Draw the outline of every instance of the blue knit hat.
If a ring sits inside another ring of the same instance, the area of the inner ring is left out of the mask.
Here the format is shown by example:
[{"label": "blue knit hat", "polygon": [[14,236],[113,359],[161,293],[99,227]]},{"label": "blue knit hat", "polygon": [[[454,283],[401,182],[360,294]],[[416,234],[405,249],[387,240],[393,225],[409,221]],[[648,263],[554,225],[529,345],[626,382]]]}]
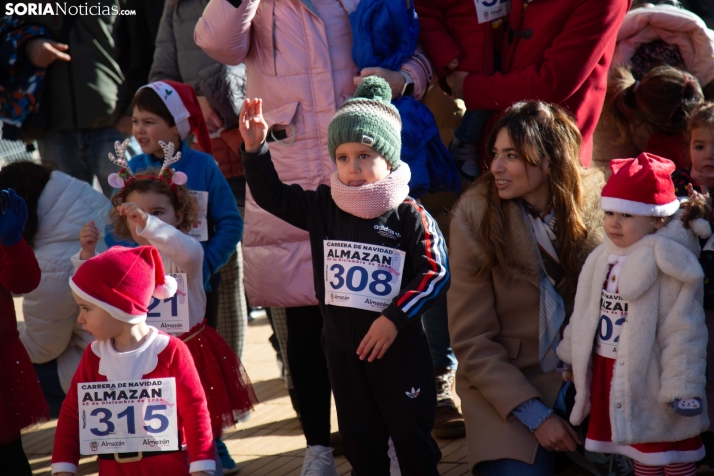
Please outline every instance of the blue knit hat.
[{"label": "blue knit hat", "polygon": [[339,108],[328,127],[328,149],[332,160],[336,161],[335,150],[340,144],[351,142],[361,143],[370,147],[383,156],[393,169],[397,167],[400,159],[401,149],[401,120],[398,110],[391,104],[392,90],[388,83],[382,78],[375,76],[369,76],[363,80],[357,88],[353,97],[345,102],[343,106]]}]

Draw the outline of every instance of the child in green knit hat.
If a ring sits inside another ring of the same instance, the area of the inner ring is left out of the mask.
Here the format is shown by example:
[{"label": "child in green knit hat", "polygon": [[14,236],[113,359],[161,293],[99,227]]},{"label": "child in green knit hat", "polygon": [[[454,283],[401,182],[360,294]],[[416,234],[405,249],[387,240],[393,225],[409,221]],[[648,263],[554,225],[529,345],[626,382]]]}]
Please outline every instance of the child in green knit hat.
[{"label": "child in green knit hat", "polygon": [[[447,291],[450,281],[445,242],[433,218],[409,195],[409,166],[401,161],[401,118],[391,103],[391,88],[382,78],[368,77],[361,82],[354,96],[338,109],[328,128],[328,150],[337,167],[328,185],[321,185],[314,191],[281,182],[271,161],[266,139],[269,128],[262,115],[262,99],[245,100],[239,122],[244,141],[242,153],[246,179],[256,203],[270,213],[310,234],[315,288],[323,319],[323,347],[327,360],[345,454],[357,475],[390,475],[387,441],[391,435],[402,472],[407,474],[436,476],[441,453],[431,435],[436,411],[436,389],[431,358],[420,316]],[[317,456],[304,463],[303,474],[309,464],[324,465],[318,474],[336,475],[330,447],[309,446],[308,451]]]}]

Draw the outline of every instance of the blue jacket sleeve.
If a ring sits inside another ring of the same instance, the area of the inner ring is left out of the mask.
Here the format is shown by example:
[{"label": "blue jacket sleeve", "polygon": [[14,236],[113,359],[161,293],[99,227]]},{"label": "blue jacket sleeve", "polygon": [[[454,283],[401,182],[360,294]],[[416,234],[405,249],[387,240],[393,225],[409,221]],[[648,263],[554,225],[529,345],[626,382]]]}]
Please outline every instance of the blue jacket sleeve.
[{"label": "blue jacket sleeve", "polygon": [[204,259],[203,272],[204,288],[208,289],[207,284],[212,275],[222,267],[236,251],[237,244],[242,239],[243,225],[243,220],[239,212],[232,192],[228,183],[221,173],[215,162],[211,161],[208,172],[209,196],[207,213],[209,222],[213,232],[208,241],[202,243],[204,250]]}]

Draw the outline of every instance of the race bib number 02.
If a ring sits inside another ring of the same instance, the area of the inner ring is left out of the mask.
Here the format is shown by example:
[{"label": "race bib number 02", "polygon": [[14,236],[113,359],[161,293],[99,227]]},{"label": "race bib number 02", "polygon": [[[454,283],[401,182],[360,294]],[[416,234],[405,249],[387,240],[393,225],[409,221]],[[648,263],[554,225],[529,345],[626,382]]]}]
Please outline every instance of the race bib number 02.
[{"label": "race bib number 02", "polygon": [[511,0],[474,0],[476,5],[477,15],[479,23],[486,23],[503,17],[510,13],[511,5]]},{"label": "race bib number 02", "polygon": [[354,308],[380,312],[390,304],[393,298],[399,295],[406,252],[396,249],[374,245],[346,241],[324,240],[325,284],[325,303],[329,305]]},{"label": "race bib number 02", "polygon": [[147,320],[148,324],[168,333],[182,333],[186,332],[190,329],[189,322],[189,315],[187,289],[187,277],[186,273],[170,273],[170,275],[176,279],[178,285],[177,290],[173,297],[165,299],[160,299],[153,297],[148,307]]},{"label": "race bib number 02", "polygon": [[610,293],[603,290],[601,296],[601,313],[596,342],[596,353],[601,356],[612,359],[617,358],[619,340],[623,324],[627,321],[628,303],[624,301],[618,294]]},{"label": "race bib number 02", "polygon": [[208,233],[207,212],[209,193],[204,191],[196,191],[190,190],[189,192],[197,199],[198,205],[198,214],[196,222],[188,233],[199,241],[208,241]]},{"label": "race bib number 02", "polygon": [[77,383],[80,439],[80,453],[84,455],[146,451],[170,451],[179,449],[177,418],[175,378],[171,377],[155,379],[82,383]]}]

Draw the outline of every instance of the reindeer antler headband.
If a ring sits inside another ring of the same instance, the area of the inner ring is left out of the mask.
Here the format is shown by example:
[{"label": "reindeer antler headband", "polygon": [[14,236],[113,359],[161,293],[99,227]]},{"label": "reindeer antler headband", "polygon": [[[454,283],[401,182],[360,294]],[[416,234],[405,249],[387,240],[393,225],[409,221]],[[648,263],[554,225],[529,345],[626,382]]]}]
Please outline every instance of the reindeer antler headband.
[{"label": "reindeer antler headband", "polygon": [[[148,174],[139,176],[139,179],[157,179],[162,180],[170,185],[175,194],[178,196],[176,186],[186,184],[187,180],[187,175],[181,171],[177,172],[169,166],[180,160],[181,156],[180,150],[174,156],[174,145],[171,141],[168,145],[162,141],[158,141],[164,152],[163,163],[158,175]],[[111,161],[115,164],[121,167],[120,171],[109,175],[108,180],[109,184],[115,188],[122,189],[137,179],[129,166],[125,156],[125,152],[128,146],[129,139],[126,139],[123,143],[115,142],[116,157],[111,153],[108,154]]]}]

